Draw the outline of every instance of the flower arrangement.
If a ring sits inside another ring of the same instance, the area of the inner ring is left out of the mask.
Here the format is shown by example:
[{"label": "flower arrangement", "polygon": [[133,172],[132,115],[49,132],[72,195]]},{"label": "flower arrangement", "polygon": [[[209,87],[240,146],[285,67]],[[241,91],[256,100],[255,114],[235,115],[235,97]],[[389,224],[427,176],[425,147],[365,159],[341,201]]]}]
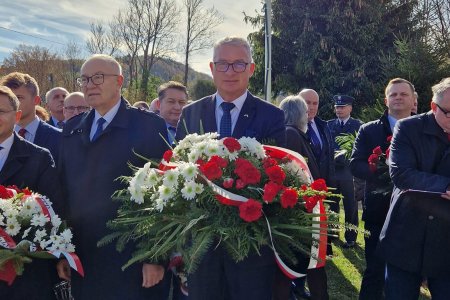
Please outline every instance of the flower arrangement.
[{"label": "flower arrangement", "polygon": [[287,268],[283,260],[292,265],[298,264],[298,252],[315,260],[318,267],[323,265],[326,249],[327,221],[322,201],[331,195],[323,179],[312,182],[306,162],[299,154],[283,148],[263,145],[252,138],[244,137],[239,139],[229,138],[218,140],[217,133],[189,134],[172,150],[167,151],[158,167],[153,167],[151,162],[136,170],[133,177],[123,177],[128,183],[128,189],[116,192],[116,197],[121,203],[117,218],[107,224],[114,231],[97,243],[101,246],[117,239],[117,248],[120,252],[130,240],[135,241],[137,249],[133,256],[123,268],[137,262],[146,261],[160,262],[169,261],[173,253],[180,253],[183,258],[185,273],[194,272],[204,253],[210,248],[222,244],[235,261],[241,261],[252,252],[258,253],[261,247],[267,245],[273,249],[279,265]]},{"label": "flower arrangement", "polygon": [[57,214],[53,211],[50,200],[44,196],[34,193],[27,189],[19,189],[15,186],[9,186],[7,187],[0,185],[0,279],[12,284],[16,276],[22,274],[24,270],[24,264],[32,262],[32,258],[42,258],[47,259],[54,258],[58,258],[62,255],[68,259],[72,267],[77,270],[82,274],[83,272],[81,264],[78,258],[74,253],[75,247],[72,243],[72,239],[73,235],[70,229],[66,228]]},{"label": "flower arrangement", "polygon": [[389,161],[390,145],[392,137],[391,135],[386,138],[387,149],[384,152],[380,145],[376,147],[372,150],[372,154],[368,158],[369,170],[377,176],[379,181],[383,181],[385,184],[380,188],[374,191],[375,194],[380,194],[387,195],[392,192],[393,185],[390,179],[389,172]]}]

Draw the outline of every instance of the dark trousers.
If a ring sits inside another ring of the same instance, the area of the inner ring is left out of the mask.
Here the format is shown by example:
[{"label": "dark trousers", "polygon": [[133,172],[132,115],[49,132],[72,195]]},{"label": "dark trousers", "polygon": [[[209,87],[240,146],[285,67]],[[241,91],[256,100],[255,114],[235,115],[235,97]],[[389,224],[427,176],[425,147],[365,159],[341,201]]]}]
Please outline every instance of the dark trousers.
[{"label": "dark trousers", "polygon": [[[342,179],[336,178],[336,194],[343,194],[343,203],[345,215],[345,223],[351,224],[357,227],[358,225],[358,206],[355,197],[353,177],[349,178]],[[357,235],[356,231],[350,230],[345,230],[345,238],[346,242],[355,242]],[[339,204],[339,200],[335,200],[334,202],[330,203],[330,209],[338,214],[340,209]]]},{"label": "dark trousers", "polygon": [[[418,299],[423,275],[406,271],[391,264],[387,264],[386,269],[386,283],[385,287],[386,295],[386,300],[399,300]],[[434,278],[429,276],[428,281],[428,286],[433,300],[440,300],[449,299],[450,295],[450,277]]]},{"label": "dark trousers", "polygon": [[[324,267],[314,269],[307,269],[306,271],[307,277],[298,278],[294,280],[295,284],[304,290],[305,280],[307,278],[310,293],[312,300],[329,300],[327,281],[327,277],[326,272]],[[288,278],[278,269],[276,272],[273,288],[273,296],[272,300],[286,300],[290,299],[290,293],[292,286],[292,280]]]},{"label": "dark trousers", "polygon": [[221,245],[215,249],[211,249],[207,251],[195,272],[188,277],[189,299],[196,300],[270,300],[272,296],[272,287],[276,265],[273,252],[269,247],[264,247],[260,249],[261,256],[256,254],[252,254],[242,261],[237,263],[230,257],[224,248]]},{"label": "dark trousers", "polygon": [[366,222],[365,225],[365,229],[370,232],[370,236],[365,238],[365,250],[366,268],[363,276],[359,298],[361,300],[374,300],[383,299],[384,282],[385,272],[385,261],[376,254],[376,249],[383,224]]}]

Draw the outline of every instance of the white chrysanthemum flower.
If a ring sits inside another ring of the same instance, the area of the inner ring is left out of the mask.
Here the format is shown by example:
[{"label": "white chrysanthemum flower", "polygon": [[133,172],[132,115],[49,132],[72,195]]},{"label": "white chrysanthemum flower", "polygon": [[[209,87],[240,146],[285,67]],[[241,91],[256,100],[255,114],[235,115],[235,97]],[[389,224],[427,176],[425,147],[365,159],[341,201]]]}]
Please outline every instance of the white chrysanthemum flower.
[{"label": "white chrysanthemum flower", "polygon": [[75,246],[71,243],[65,243],[67,244],[62,244],[61,247],[61,251],[70,252],[75,252]]},{"label": "white chrysanthemum flower", "polygon": [[54,215],[51,219],[52,226],[56,228],[60,228],[59,227],[62,223],[62,222],[59,216],[58,215]]},{"label": "white chrysanthemum flower", "polygon": [[64,242],[66,243],[70,243],[73,237],[73,235],[70,229],[65,229],[60,235]]},{"label": "white chrysanthemum flower", "polygon": [[25,201],[23,203],[22,207],[20,211],[20,215],[26,217],[30,217],[34,214],[38,213],[41,209],[35,198],[31,197],[27,197]]},{"label": "white chrysanthemum flower", "polygon": [[46,249],[48,246],[49,244],[50,246],[51,242],[50,240],[46,240],[42,239],[39,243],[41,249]]},{"label": "white chrysanthemum flower", "polygon": [[206,142],[200,142],[194,145],[193,146],[190,151],[191,153],[194,152],[198,152],[200,156],[201,155],[207,151],[208,143]]},{"label": "white chrysanthemum flower", "polygon": [[196,188],[197,184],[193,181],[187,181],[184,186],[182,190],[181,189],[182,197],[185,198],[187,200],[191,200],[195,198],[196,194]]},{"label": "white chrysanthemum flower", "polygon": [[164,173],[163,182],[163,186],[176,188],[178,184],[179,169],[171,169],[169,170],[168,170]]},{"label": "white chrysanthemum flower", "polygon": [[165,201],[167,201],[172,198],[173,198],[174,194],[175,194],[175,190],[171,186],[161,185],[158,189],[159,194],[159,198]]},{"label": "white chrysanthemum flower", "polygon": [[35,238],[32,240],[35,242],[39,242],[39,244],[42,240],[47,234],[45,229],[39,229],[41,230],[37,230],[35,234]]},{"label": "white chrysanthemum flower", "polygon": [[309,184],[311,183],[311,179],[309,175],[307,175],[306,171],[301,168],[295,163],[291,161],[281,166],[285,168],[286,168],[288,173],[295,174],[299,177],[300,177],[300,182],[304,183],[305,184]]},{"label": "white chrysanthemum flower", "polygon": [[16,218],[8,218],[7,221],[5,230],[10,236],[14,236],[18,234],[21,228],[20,224],[19,223]]},{"label": "white chrysanthemum flower", "polygon": [[160,177],[156,171],[155,169],[150,169],[146,178],[145,185],[150,188],[150,187],[154,187],[159,181]]},{"label": "white chrysanthemum flower", "polygon": [[197,194],[201,194],[204,190],[204,185],[199,183],[196,183],[195,188],[195,193]]},{"label": "white chrysanthemum flower", "polygon": [[5,225],[4,220],[4,216],[0,214],[0,226],[4,226]]},{"label": "white chrysanthemum flower", "polygon": [[11,206],[9,206],[4,210],[3,214],[6,218],[7,219],[16,219],[19,214],[19,212],[15,207]]},{"label": "white chrysanthemum flower", "polygon": [[56,234],[52,234],[50,237],[50,241],[54,244],[61,244],[63,242],[63,238],[60,236]]},{"label": "white chrysanthemum flower", "polygon": [[202,153],[196,150],[191,151],[188,155],[188,161],[192,163],[198,162],[197,161],[200,157]]},{"label": "white chrysanthemum flower", "polygon": [[243,137],[242,137],[238,140],[241,145],[241,151],[245,151],[246,150],[252,154],[253,155],[260,159],[262,159],[266,157],[265,151],[262,144],[258,142],[255,138]]},{"label": "white chrysanthemum flower", "polygon": [[133,178],[130,182],[130,184],[128,188],[128,192],[129,191],[131,196],[131,200],[137,203],[138,204],[142,204],[144,201],[144,189],[140,186],[136,184],[135,178]]},{"label": "white chrysanthemum flower", "polygon": [[25,239],[28,235],[31,229],[31,227],[29,227],[29,228],[25,230],[22,236],[22,239]]},{"label": "white chrysanthemum flower", "polygon": [[163,210],[166,203],[163,199],[159,198],[158,197],[155,201],[156,205],[156,209],[161,212]]},{"label": "white chrysanthemum flower", "polygon": [[181,174],[187,181],[192,180],[197,176],[198,172],[197,166],[193,163],[182,163],[181,165],[180,163],[179,169],[181,173]]},{"label": "white chrysanthemum flower", "polygon": [[31,223],[32,226],[39,227],[37,226],[41,227],[45,226],[45,225],[49,220],[49,218],[43,214],[41,213],[39,214],[37,214],[33,215],[33,216],[30,223]]}]

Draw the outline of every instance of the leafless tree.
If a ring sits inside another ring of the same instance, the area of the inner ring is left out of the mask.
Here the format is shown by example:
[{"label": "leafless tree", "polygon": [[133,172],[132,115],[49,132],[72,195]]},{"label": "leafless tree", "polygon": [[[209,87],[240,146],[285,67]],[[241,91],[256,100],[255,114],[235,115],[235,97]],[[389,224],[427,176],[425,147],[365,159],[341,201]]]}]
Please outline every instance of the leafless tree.
[{"label": "leafless tree", "polygon": [[90,23],[90,29],[91,35],[86,41],[86,46],[89,53],[94,54],[103,54],[114,55],[118,50],[120,48],[121,40],[119,33],[117,29],[117,22],[112,21],[108,24],[108,28],[106,29],[102,21],[98,20]]},{"label": "leafless tree", "polygon": [[183,0],[186,16],[187,18],[185,43],[183,48],[185,59],[184,84],[187,85],[189,68],[189,58],[192,53],[210,47],[213,40],[214,28],[221,24],[224,18],[214,7],[206,9],[203,5],[204,0]]},{"label": "leafless tree", "polygon": [[63,55],[65,59],[65,65],[66,65],[64,74],[63,78],[64,82],[64,87],[70,91],[77,91],[78,87],[76,83],[76,78],[77,78],[83,61],[83,57],[82,50],[79,44],[73,42],[69,42],[65,47]]}]

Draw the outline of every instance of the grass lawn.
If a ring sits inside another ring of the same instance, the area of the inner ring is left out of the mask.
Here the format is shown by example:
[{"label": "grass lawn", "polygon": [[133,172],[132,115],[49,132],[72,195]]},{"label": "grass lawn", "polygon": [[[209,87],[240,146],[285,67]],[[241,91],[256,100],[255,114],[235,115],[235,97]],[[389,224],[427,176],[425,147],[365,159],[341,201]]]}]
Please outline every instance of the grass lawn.
[{"label": "grass lawn", "polygon": [[[358,299],[359,292],[363,273],[365,268],[364,247],[364,239],[362,234],[358,234],[357,243],[356,247],[348,249],[343,248],[344,239],[343,232],[341,232],[339,240],[334,242],[333,247],[333,259],[327,260],[326,269],[328,277],[328,283],[330,299],[335,300]],[[428,290],[422,288],[420,299],[431,299]],[[340,218],[341,222],[344,222],[343,207],[341,207],[341,213]],[[363,228],[363,222],[361,222],[359,227]],[[359,216],[361,217],[361,210]]]}]

